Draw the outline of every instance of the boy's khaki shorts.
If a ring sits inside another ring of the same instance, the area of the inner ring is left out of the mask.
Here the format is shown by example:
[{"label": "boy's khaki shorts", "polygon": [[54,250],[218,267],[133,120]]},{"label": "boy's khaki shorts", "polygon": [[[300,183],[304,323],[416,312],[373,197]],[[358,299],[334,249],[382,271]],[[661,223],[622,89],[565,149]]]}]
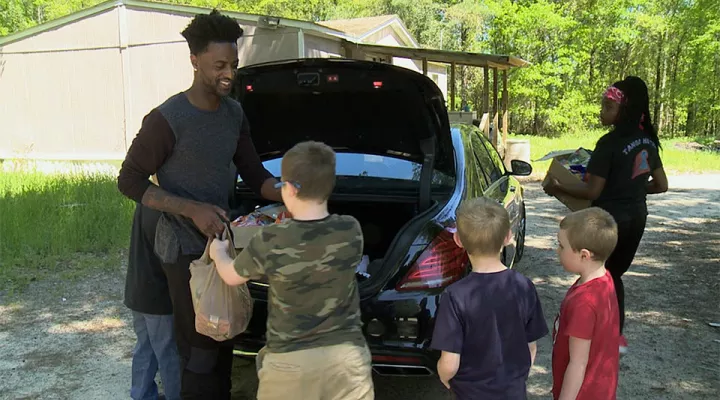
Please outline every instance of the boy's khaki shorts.
[{"label": "boy's khaki shorts", "polygon": [[284,353],[273,353],[262,349],[256,359],[259,381],[257,400],[284,400],[288,399],[309,400],[374,400],[374,389],[371,372],[371,356],[368,347],[351,344],[342,344]]}]

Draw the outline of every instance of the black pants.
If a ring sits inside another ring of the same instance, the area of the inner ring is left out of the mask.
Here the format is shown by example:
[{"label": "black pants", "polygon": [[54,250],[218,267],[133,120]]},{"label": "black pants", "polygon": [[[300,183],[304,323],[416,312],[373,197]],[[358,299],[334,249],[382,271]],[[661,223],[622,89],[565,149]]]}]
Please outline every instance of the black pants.
[{"label": "black pants", "polygon": [[201,257],[197,256],[180,256],[175,264],[163,264],[163,269],[167,277],[169,289],[173,307],[176,339],[181,362],[182,379],[181,390],[182,399],[214,399],[230,400],[231,377],[233,358],[233,348],[232,341],[218,342],[206,336],[197,333],[195,327],[195,314],[189,285],[190,275],[189,266],[192,261]]},{"label": "black pants", "polygon": [[644,232],[646,224],[646,216],[641,216],[628,221],[623,221],[618,223],[618,242],[616,247],[606,263],[606,268],[610,273],[613,279],[616,291],[618,301],[620,317],[620,332],[622,335],[625,319],[625,299],[624,285],[622,280],[622,276],[630,267],[633,261]]}]

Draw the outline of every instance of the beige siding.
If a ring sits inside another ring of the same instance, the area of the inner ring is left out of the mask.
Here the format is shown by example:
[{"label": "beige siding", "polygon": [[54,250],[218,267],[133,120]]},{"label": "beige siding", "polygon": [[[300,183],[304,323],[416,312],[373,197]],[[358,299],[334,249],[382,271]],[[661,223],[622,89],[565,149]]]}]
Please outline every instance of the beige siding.
[{"label": "beige siding", "polygon": [[369,43],[390,46],[405,46],[404,42],[390,25],[378,31],[367,37],[363,38],[363,43]]},{"label": "beige siding", "polygon": [[[123,159],[128,146],[139,130],[143,116],[170,96],[187,88],[193,80],[187,45],[180,33],[192,17],[161,12],[114,8],[109,11],[19,41],[0,48],[0,122],[0,157],[24,156],[53,159]],[[267,29],[255,27],[242,22],[246,35],[239,41],[240,65],[248,65],[276,60],[299,58],[298,29],[290,28]],[[339,44],[312,36],[304,48],[328,54],[339,51]]]},{"label": "beige siding", "polygon": [[114,8],[103,13],[94,15],[72,23],[23,39],[0,48],[0,53],[25,52],[102,48],[117,46],[119,42],[118,29],[118,9]]},{"label": "beige siding", "polygon": [[[181,33],[190,22],[193,16],[181,15],[158,11],[127,9],[127,19],[129,44],[134,45],[163,42],[176,41],[185,43]],[[245,21],[238,21],[243,29],[245,35],[254,35],[256,28]]]},{"label": "beige siding", "polygon": [[243,66],[273,61],[299,58],[298,35],[297,30],[280,28],[276,30],[262,29],[257,29],[256,34],[252,36],[243,36],[239,41],[239,49],[240,65]]},{"label": "beige siding", "polygon": [[304,35],[305,51],[305,57],[310,58],[327,58],[342,57],[343,52],[341,44],[339,40],[337,40],[322,38],[305,33]]},{"label": "beige siding", "polygon": [[127,141],[128,147],[139,130],[143,118],[151,109],[159,105],[170,96],[188,88],[192,82],[193,72],[190,64],[187,43],[178,43],[133,47],[127,49],[128,66],[126,90],[128,109],[126,114],[127,128]]},{"label": "beige siding", "polygon": [[[189,56],[189,51],[186,43],[181,33],[193,17],[160,12],[127,9],[128,44],[130,47],[149,46],[171,43],[182,43],[177,49],[185,56]],[[297,29],[289,28],[268,29],[254,26],[245,21],[238,21],[245,32],[239,41],[240,65],[244,65],[289,58],[298,58],[298,46]]]},{"label": "beige siding", "polygon": [[123,100],[119,53],[117,49],[51,53],[2,55],[3,68],[0,78],[0,116],[1,126],[0,157],[30,157],[56,159],[93,159],[122,157],[125,150],[123,130]]}]

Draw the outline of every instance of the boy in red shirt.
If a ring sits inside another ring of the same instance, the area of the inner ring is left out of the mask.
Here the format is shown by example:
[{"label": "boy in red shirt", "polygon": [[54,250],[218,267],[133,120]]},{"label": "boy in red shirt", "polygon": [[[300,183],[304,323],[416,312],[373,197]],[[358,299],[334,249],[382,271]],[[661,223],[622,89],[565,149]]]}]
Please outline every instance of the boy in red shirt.
[{"label": "boy in red shirt", "polygon": [[617,224],[609,213],[597,207],[592,207],[571,214],[564,218],[560,224],[558,255],[564,270],[581,275],[568,291],[562,303],[554,324],[552,365],[553,381],[553,396],[555,400],[615,400],[619,366],[619,317],[618,304],[612,277],[603,265],[617,244]]}]

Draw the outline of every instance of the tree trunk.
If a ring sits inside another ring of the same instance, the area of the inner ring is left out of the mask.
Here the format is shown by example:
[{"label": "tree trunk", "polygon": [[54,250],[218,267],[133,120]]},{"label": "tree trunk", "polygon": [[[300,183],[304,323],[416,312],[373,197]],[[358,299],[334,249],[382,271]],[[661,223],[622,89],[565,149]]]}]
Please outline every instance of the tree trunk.
[{"label": "tree trunk", "polygon": [[539,109],[540,105],[539,98],[536,97],[534,101],[534,109],[533,122],[532,129],[533,135],[537,135],[539,131],[539,122],[540,118],[539,113]]},{"label": "tree trunk", "polygon": [[[463,65],[460,69],[460,80],[461,84],[460,91],[461,100],[460,105],[462,111],[465,106],[469,104],[468,99],[467,67]],[[466,51],[468,44],[469,28],[464,25],[466,24],[461,24],[460,35],[460,45],[462,51]]]},{"label": "tree trunk", "polygon": [[590,88],[594,88],[594,84],[595,78],[594,74],[595,66],[595,57],[597,50],[596,46],[594,43],[590,52],[589,57],[589,76],[588,83]]},{"label": "tree trunk", "polygon": [[661,129],[660,123],[661,121],[662,104],[661,97],[661,91],[664,86],[664,65],[663,50],[665,38],[665,33],[663,32],[658,39],[658,46],[656,60],[654,104],[653,117],[653,123],[655,126],[659,136]]}]

